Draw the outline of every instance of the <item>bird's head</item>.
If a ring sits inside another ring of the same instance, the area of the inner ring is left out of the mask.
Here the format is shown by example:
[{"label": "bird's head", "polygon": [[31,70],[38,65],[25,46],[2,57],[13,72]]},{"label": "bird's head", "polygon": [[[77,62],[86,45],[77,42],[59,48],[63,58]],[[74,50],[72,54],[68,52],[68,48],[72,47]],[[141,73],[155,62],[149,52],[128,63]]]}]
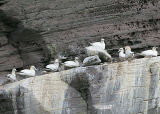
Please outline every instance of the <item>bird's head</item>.
[{"label": "bird's head", "polygon": [[14,67],[12,70],[12,71],[16,72],[17,71]]},{"label": "bird's head", "polygon": [[158,47],[153,47],[152,50],[155,51],[156,51]]},{"label": "bird's head", "polygon": [[104,39],[101,39],[101,42],[104,42]]},{"label": "bird's head", "polygon": [[36,70],[37,71],[36,67],[32,65],[31,67],[30,65],[30,70]]},{"label": "bird's head", "polygon": [[55,63],[59,63],[59,60],[57,59],[55,59]]},{"label": "bird's head", "polygon": [[131,50],[130,46],[125,46],[125,51],[131,51]]},{"label": "bird's head", "polygon": [[124,52],[124,49],[122,48],[120,48],[118,52]]},{"label": "bird's head", "polygon": [[75,61],[78,61],[80,59],[77,57],[75,57]]}]

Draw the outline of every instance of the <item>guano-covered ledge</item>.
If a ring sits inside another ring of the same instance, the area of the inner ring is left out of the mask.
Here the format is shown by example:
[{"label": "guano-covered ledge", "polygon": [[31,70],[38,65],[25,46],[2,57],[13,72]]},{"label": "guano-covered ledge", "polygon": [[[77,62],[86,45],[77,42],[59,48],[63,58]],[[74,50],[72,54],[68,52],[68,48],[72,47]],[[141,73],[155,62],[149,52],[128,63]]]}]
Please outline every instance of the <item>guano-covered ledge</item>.
[{"label": "guano-covered ledge", "polygon": [[34,77],[22,80],[18,82],[13,83],[2,86],[0,86],[0,114],[156,114],[160,113],[160,57],[155,57],[151,58],[136,59],[131,61],[127,61],[109,64],[85,67],[81,67],[59,72]]}]

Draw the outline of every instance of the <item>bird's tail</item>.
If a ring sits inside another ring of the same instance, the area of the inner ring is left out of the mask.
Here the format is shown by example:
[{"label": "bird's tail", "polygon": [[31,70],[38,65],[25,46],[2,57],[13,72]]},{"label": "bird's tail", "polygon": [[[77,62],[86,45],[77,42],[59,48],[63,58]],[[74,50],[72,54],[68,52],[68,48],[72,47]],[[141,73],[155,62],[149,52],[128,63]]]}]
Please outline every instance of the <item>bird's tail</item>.
[{"label": "bird's tail", "polygon": [[140,58],[140,57],[144,57],[141,53],[137,53],[136,52],[135,57]]},{"label": "bird's tail", "polygon": [[90,42],[89,43],[92,47],[93,44]]}]

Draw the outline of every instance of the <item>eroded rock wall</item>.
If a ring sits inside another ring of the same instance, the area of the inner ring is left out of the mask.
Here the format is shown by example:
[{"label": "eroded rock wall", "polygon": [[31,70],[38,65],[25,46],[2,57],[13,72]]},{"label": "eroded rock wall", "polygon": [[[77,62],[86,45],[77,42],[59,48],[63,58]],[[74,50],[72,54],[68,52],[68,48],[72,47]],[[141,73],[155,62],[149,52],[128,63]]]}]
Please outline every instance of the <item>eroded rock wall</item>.
[{"label": "eroded rock wall", "polygon": [[128,61],[110,64],[106,64],[102,65],[76,68],[69,70],[64,71],[30,78],[14,83],[3,86],[0,86],[0,114],[32,114],[30,113],[39,114],[89,114],[160,114],[160,98],[160,83],[159,78],[160,74],[160,57],[155,57],[151,58],[137,59],[132,61]]},{"label": "eroded rock wall", "polygon": [[98,0],[100,1],[94,0],[85,0],[87,1],[79,0],[75,0],[69,1],[71,0],[63,1],[64,0],[56,1],[50,0],[42,1],[44,0],[37,1],[33,0],[27,1],[29,0],[15,0],[17,1],[8,0],[8,3],[7,3],[1,7],[7,15],[10,15],[22,21],[22,23],[25,28],[32,29],[39,31],[46,43],[52,43],[61,48],[61,44],[65,44],[67,48],[71,49],[72,53],[70,54],[78,54],[82,51],[74,51],[80,49],[87,45],[88,45],[88,41],[93,41],[98,40],[101,38],[105,38],[107,44],[106,48],[114,51],[120,47],[127,45],[131,45],[135,49],[139,49],[145,48],[148,46],[159,45],[160,41],[159,40],[159,22],[160,14],[159,10],[160,6],[159,0],[153,0],[155,1],[147,0]]},{"label": "eroded rock wall", "polygon": [[[0,0],[0,8],[2,11],[0,14],[5,13],[4,19],[0,21],[0,27],[6,29],[0,29],[0,47],[2,51],[0,51],[0,55],[2,58],[0,64],[1,68],[0,69],[1,73],[10,70],[15,66],[17,68],[21,68],[27,65],[36,64],[39,66],[39,64],[44,65],[52,56],[47,54],[43,55],[43,46],[51,45],[54,51],[53,58],[59,53],[69,57],[70,60],[76,56],[84,57],[84,47],[89,45],[88,41],[89,42],[97,41],[104,37],[106,44],[106,48],[112,56],[117,57],[117,52],[118,48],[123,47],[127,45],[131,46],[136,53],[142,50],[147,49],[153,46],[159,46],[160,42],[160,32],[159,28],[160,24],[160,4],[159,0],[92,0],[55,0],[37,0]],[[14,53],[14,49],[17,53],[11,54],[10,49]],[[9,44],[7,43],[9,38]],[[5,43],[7,45],[4,47]]]},{"label": "eroded rock wall", "polygon": [[0,10],[0,85],[4,84],[5,81],[6,83],[6,79],[4,76],[13,68],[21,68],[27,66],[27,65],[36,64],[39,66],[45,61],[45,55],[43,50],[45,46],[41,45],[43,44],[43,39],[42,39],[40,34],[37,31],[29,29],[23,27],[22,22],[16,18],[6,15],[4,11],[2,10]]},{"label": "eroded rock wall", "polygon": [[0,114],[87,114],[87,106],[85,101],[83,100],[78,91],[77,91],[73,88],[64,82],[60,79],[60,74],[58,73],[54,73],[56,74],[51,74],[33,78],[28,79],[20,81],[21,82],[14,83],[10,85],[6,85],[0,93]]}]

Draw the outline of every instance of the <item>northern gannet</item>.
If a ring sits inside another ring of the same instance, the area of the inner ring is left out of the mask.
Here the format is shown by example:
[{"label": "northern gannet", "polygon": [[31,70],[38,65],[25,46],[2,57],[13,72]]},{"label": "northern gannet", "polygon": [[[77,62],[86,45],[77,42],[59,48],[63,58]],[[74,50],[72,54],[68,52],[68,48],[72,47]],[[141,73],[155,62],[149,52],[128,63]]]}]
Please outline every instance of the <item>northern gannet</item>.
[{"label": "northern gannet", "polygon": [[88,46],[90,47],[85,47],[85,52],[87,55],[88,56],[93,56],[98,55],[99,57],[102,61],[106,61],[111,60],[112,62],[112,58],[111,55],[106,51],[108,50],[104,50],[104,49],[92,46]]},{"label": "northern gannet", "polygon": [[157,49],[157,47],[153,47],[152,50],[149,50],[143,51],[139,54],[146,57],[154,57],[158,56],[158,53],[156,49]]},{"label": "northern gannet", "polygon": [[126,54],[125,56],[124,49],[122,48],[120,48],[118,52],[119,52],[119,59],[122,60],[120,61],[125,60]]},{"label": "northern gannet", "polygon": [[15,72],[18,71],[14,68],[13,67],[11,74],[9,74],[8,73],[7,78],[13,82],[17,81],[17,80]]},{"label": "northern gannet", "polygon": [[80,59],[77,57],[75,57],[75,61],[68,61],[64,62],[64,67],[66,68],[70,68],[79,67],[80,65],[78,60]]},{"label": "northern gannet", "polygon": [[101,42],[98,42],[90,43],[91,46],[97,47],[103,49],[105,49],[105,44],[104,39],[101,39]]},{"label": "northern gannet", "polygon": [[18,74],[26,76],[35,76],[36,74],[37,68],[36,70],[35,66],[31,66],[30,69],[25,69],[20,71]]},{"label": "northern gannet", "polygon": [[125,54],[126,58],[133,58],[134,56],[134,52],[132,52],[130,46],[126,46],[125,49]]},{"label": "northern gannet", "polygon": [[50,71],[54,71],[54,72],[58,70],[59,66],[59,60],[57,58],[54,62],[54,64],[50,64],[46,66],[46,68],[52,70]]}]

